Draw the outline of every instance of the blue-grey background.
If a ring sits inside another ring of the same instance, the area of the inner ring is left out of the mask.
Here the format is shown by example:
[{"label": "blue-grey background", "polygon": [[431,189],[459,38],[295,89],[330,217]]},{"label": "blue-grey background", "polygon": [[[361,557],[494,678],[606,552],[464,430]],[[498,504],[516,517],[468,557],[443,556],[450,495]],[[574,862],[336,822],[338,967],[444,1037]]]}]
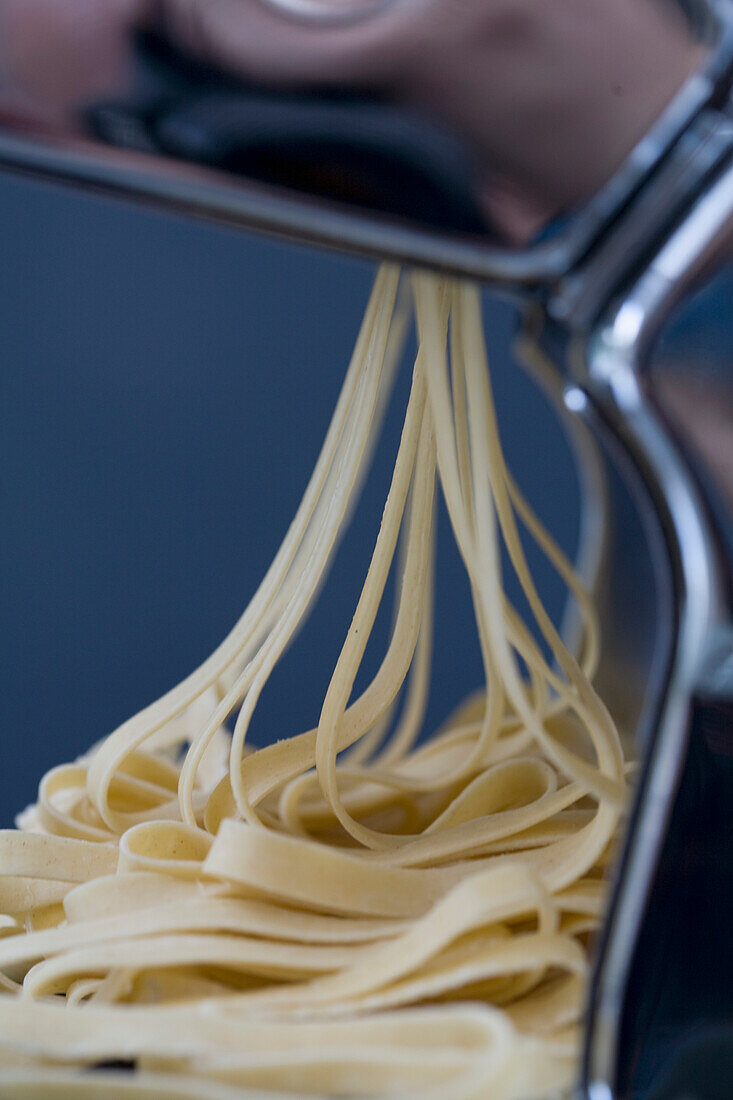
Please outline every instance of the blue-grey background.
[{"label": "blue-grey background", "polygon": [[[0,466],[1,556],[0,826],[35,797],[38,780],[49,766],[69,760],[190,671],[233,625],[269,563],[301,496],[331,413],[373,276],[372,264],[178,219],[0,174]],[[404,369],[363,500],[314,615],[263,695],[252,733],[257,742],[312,726],[369,559],[395,450],[410,373]],[[507,453],[520,483],[566,548],[573,549],[577,535],[576,479],[563,437],[536,386],[511,362],[509,347],[515,319],[511,306],[494,299],[485,304],[495,383]],[[481,678],[466,585],[442,517],[434,688],[428,725],[434,725]],[[390,612],[382,617],[362,678],[374,670],[387,636]],[[547,568],[538,575],[553,615],[562,608],[561,590]]]}]

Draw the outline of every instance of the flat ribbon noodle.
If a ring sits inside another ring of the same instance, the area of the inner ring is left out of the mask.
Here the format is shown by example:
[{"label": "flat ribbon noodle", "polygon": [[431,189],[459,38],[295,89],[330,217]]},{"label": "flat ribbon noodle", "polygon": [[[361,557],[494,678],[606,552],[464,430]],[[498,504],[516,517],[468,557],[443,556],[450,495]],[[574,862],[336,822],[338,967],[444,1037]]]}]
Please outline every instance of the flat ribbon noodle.
[{"label": "flat ribbon noodle", "polygon": [[[239,622],[201,667],[74,762],[54,768],[41,781],[37,803],[18,817],[18,830],[0,831],[0,1074],[4,1099],[226,1100],[251,1097],[414,1097],[426,1100],[533,1100],[567,1090],[576,1067],[590,944],[604,912],[605,878],[626,796],[626,766],[615,726],[592,684],[602,642],[593,599],[515,485],[501,453],[476,287],[421,272],[401,282],[398,269],[385,264],[377,275],[340,397],[312,477],[273,563]],[[248,726],[272,671],[312,607],[359,494],[393,386],[412,307],[417,321],[418,347],[395,467],[363,588],[315,725],[253,752],[246,744]],[[485,681],[430,738],[421,742],[433,659],[436,495],[441,491],[469,581]],[[542,605],[526,561],[519,525],[549,561],[575,601],[583,632],[578,657],[569,652]],[[396,579],[390,639],[376,674],[356,698],[353,686],[391,575]],[[526,622],[505,596],[501,572],[502,543],[524,593],[533,622]]]}]

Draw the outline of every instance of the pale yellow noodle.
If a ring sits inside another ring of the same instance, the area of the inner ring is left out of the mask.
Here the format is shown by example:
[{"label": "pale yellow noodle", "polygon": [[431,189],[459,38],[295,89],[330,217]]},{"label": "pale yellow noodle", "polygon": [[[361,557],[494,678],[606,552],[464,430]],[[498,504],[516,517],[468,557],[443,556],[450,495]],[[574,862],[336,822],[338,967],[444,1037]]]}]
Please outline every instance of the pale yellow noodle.
[{"label": "pale yellow noodle", "polygon": [[[525,502],[504,464],[491,392],[477,289],[419,272],[398,296],[399,271],[385,265],[377,277],[326,440],[299,509],[265,578],[235,628],[200,668],[73,763],[56,768],[41,780],[38,802],[19,817],[19,830],[0,832],[0,1082],[8,1099],[226,1100],[259,1096],[398,1097],[426,1100],[521,1100],[554,1096],[571,1084],[579,1048],[589,939],[604,914],[604,876],[626,791],[626,770],[615,726],[591,682],[599,657],[600,633],[593,603],[565,556]],[[254,752],[245,744],[249,722],[277,661],[307,618],[358,495],[389,397],[405,331],[405,294],[413,293],[419,345],[395,468],[362,591],[324,698],[318,724]],[[434,634],[435,509],[440,487],[470,585],[485,682],[429,740],[419,744],[428,698]],[[569,652],[542,605],[524,556],[519,522],[552,564],[577,605],[584,633],[579,658]],[[390,637],[375,677],[355,698],[354,684],[391,575],[395,574],[395,606]],[[502,542],[554,663],[505,595],[501,572]]]}]

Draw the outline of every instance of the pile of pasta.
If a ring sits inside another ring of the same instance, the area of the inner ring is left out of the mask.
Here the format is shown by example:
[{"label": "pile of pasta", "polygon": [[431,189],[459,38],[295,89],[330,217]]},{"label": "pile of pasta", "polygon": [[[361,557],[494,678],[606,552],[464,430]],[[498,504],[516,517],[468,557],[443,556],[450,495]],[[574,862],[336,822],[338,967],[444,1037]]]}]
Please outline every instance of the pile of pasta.
[{"label": "pile of pasta", "polygon": [[[3,1097],[241,1098],[246,1096],[401,1097],[508,1100],[555,1096],[570,1085],[577,1064],[590,939],[603,913],[605,872],[626,798],[625,767],[617,729],[591,684],[600,648],[594,607],[571,565],[529,508],[504,464],[492,396],[478,291],[473,285],[419,272],[401,284],[397,268],[380,268],[322,452],[286,537],[246,611],[216,651],[184,681],[74,762],[52,770],[41,781],[38,799],[0,839],[0,1073]],[[315,600],[363,479],[402,351],[404,290],[417,321],[418,349],[394,471],[364,584],[324,698],[317,727],[252,751],[245,739],[261,690]],[[431,667],[436,490],[439,484],[469,580],[485,682],[431,738],[422,738]],[[584,638],[577,656],[567,649],[535,590],[522,543],[528,534],[549,558],[578,605]],[[381,665],[366,689],[355,696],[354,684],[392,569],[397,577],[393,624]],[[507,599],[502,582],[501,545],[505,546],[535,621],[532,630]]]}]

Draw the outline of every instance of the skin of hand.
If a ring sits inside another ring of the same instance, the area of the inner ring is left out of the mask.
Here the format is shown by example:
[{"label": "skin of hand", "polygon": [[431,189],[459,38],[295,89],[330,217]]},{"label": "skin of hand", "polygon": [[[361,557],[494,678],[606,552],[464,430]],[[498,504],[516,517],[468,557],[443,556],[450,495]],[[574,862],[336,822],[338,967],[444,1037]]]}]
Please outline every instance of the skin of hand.
[{"label": "skin of hand", "polygon": [[263,0],[158,0],[153,6],[171,34],[185,47],[257,82],[279,85],[344,85],[398,94],[400,100],[430,113],[467,138],[483,160],[483,201],[491,220],[519,244],[554,216],[595,191],[610,176],[658,116],[703,57],[703,49],[691,40],[681,13],[670,0],[402,0],[354,24],[324,26],[289,18]]},{"label": "skin of hand", "polygon": [[0,0],[0,112],[36,124],[50,124],[57,130],[74,129],[74,110],[83,102],[125,89],[129,59],[129,28],[144,17],[147,0]]}]

